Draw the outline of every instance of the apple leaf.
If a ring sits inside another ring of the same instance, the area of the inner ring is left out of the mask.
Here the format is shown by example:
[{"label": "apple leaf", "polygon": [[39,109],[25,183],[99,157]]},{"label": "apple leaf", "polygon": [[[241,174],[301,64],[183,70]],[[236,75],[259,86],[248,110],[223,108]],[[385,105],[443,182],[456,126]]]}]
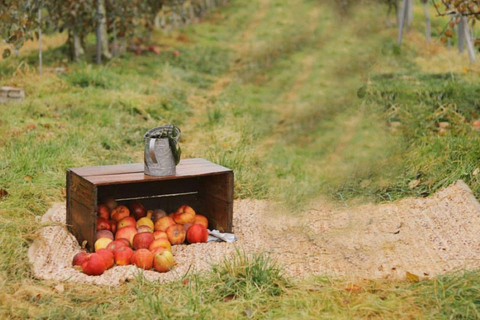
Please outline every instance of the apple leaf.
[{"label": "apple leaf", "polygon": [[225,296],[223,300],[225,302],[231,301],[232,300],[236,298],[235,294],[232,294]]},{"label": "apple leaf", "polygon": [[362,87],[358,89],[357,93],[357,97],[361,99],[365,98],[365,97],[367,93],[367,86],[366,85],[362,86]]},{"label": "apple leaf", "polygon": [[353,283],[350,284],[349,283],[345,289],[346,291],[351,292],[357,292],[361,291],[362,288],[359,286],[355,284],[351,284]]},{"label": "apple leaf", "polygon": [[11,50],[8,48],[7,48],[3,51],[2,58],[4,59],[8,58],[11,54]]},{"label": "apple leaf", "polygon": [[416,283],[420,281],[420,280],[419,276],[416,275],[407,271],[406,273],[406,277],[409,281],[414,282]]},{"label": "apple leaf", "polygon": [[420,185],[420,182],[422,182],[418,179],[414,179],[416,180],[412,180],[409,184],[410,185],[408,185],[410,189],[413,189],[419,185]]},{"label": "apple leaf", "polygon": [[1,190],[0,188],[0,198],[3,198],[8,196],[8,194],[7,190],[6,190],[2,188]]}]

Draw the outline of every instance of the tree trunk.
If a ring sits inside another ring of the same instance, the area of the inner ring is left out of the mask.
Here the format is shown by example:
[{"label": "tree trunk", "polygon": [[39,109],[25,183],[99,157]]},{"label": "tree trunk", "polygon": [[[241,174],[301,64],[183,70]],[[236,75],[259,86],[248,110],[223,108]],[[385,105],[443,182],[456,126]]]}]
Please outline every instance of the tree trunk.
[{"label": "tree trunk", "polygon": [[106,17],[105,0],[97,0],[97,16],[98,14],[97,21],[97,34],[96,32],[97,40],[97,64],[101,64],[101,58],[111,59],[112,55],[109,49],[108,40],[108,36],[106,26]]},{"label": "tree trunk", "polygon": [[409,8],[410,0],[403,0],[403,3],[399,11],[400,12],[399,19],[399,25],[397,43],[398,46],[401,46],[403,35],[404,28],[406,23]]},{"label": "tree trunk", "polygon": [[475,51],[474,46],[471,35],[470,30],[470,28],[468,24],[467,17],[463,16],[462,15],[462,20],[464,20],[464,27],[462,31],[464,32],[464,37],[466,41],[467,45],[468,52],[470,60],[471,63],[475,63],[476,58],[475,55]]},{"label": "tree trunk", "polygon": [[40,5],[38,9],[38,22],[39,28],[38,32],[39,50],[39,74],[40,76],[43,74],[43,70],[42,51],[42,42],[41,23],[41,13],[42,5]]},{"label": "tree trunk", "polygon": [[464,20],[465,19],[461,18],[457,26],[458,42],[458,47],[459,53],[463,53],[464,49],[465,41],[464,24]]},{"label": "tree trunk", "polygon": [[428,1],[425,1],[423,4],[423,9],[425,17],[425,30],[426,42],[429,43],[431,42],[431,25],[429,13],[428,8]]},{"label": "tree trunk", "polygon": [[407,26],[411,26],[410,25],[413,20],[413,0],[408,0],[408,4],[407,19]]},{"label": "tree trunk", "polygon": [[119,50],[117,38],[117,34],[115,21],[113,21],[112,25],[113,31],[112,29],[113,35],[113,43],[112,56],[114,57],[118,55]]},{"label": "tree trunk", "polygon": [[76,30],[71,30],[68,41],[70,45],[71,51],[71,60],[75,62],[78,62],[84,59],[85,53],[83,46],[83,42],[81,38]]}]

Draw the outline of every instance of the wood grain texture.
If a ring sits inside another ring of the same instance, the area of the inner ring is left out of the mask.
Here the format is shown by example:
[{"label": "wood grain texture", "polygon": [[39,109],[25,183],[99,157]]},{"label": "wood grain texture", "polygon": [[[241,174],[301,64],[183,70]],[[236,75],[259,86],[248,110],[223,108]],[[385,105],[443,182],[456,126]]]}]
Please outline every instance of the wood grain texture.
[{"label": "wood grain texture", "polygon": [[177,173],[171,176],[163,177],[148,176],[143,173],[143,163],[76,168],[67,170],[67,220],[68,228],[81,244],[86,240],[88,249],[92,251],[96,232],[96,214],[97,206],[105,197],[113,197],[121,204],[127,205],[133,201],[139,201],[148,209],[162,208],[168,213],[172,212],[182,205],[191,205],[197,212],[206,216],[212,228],[225,232],[232,232],[234,175],[232,170],[200,158],[182,160],[177,167]]}]

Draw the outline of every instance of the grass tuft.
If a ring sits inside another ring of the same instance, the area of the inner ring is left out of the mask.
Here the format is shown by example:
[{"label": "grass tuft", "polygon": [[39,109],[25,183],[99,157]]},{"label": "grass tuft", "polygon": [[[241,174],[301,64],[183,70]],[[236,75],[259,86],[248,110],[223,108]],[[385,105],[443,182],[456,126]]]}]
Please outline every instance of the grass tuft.
[{"label": "grass tuft", "polygon": [[281,267],[266,254],[262,253],[250,254],[237,250],[233,257],[225,258],[222,263],[213,266],[213,274],[215,286],[215,292],[221,297],[240,297],[248,299],[257,294],[261,294],[269,296],[277,296],[281,294],[288,283],[283,274]]}]

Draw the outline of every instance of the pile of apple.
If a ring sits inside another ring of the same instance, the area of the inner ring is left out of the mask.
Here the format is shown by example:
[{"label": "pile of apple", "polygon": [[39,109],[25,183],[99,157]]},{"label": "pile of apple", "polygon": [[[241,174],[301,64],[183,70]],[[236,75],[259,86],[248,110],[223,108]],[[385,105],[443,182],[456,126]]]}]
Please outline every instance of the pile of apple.
[{"label": "pile of apple", "polygon": [[153,269],[159,272],[167,272],[172,269],[175,263],[171,250],[171,246],[181,244],[185,242],[192,243],[206,242],[208,238],[208,221],[206,217],[195,212],[193,208],[187,205],[183,205],[174,212],[168,215],[162,209],[148,210],[138,201],[132,202],[128,205],[118,205],[115,200],[111,198],[97,205],[97,227],[96,240],[94,245],[95,253],[90,253],[83,251],[76,254],[72,262],[73,266],[80,269],[87,275],[101,275],[106,270],[116,265],[126,265],[133,264],[140,268],[147,270]]}]

